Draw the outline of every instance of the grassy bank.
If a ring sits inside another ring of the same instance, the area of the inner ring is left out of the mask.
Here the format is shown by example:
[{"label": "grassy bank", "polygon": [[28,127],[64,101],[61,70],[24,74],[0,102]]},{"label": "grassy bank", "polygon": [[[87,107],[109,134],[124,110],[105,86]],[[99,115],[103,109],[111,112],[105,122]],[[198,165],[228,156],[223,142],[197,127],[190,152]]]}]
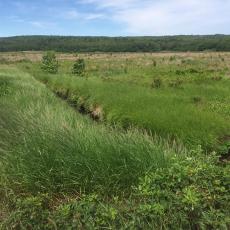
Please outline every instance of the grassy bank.
[{"label": "grassy bank", "polygon": [[160,167],[165,167],[168,163],[167,157],[176,153],[171,149],[167,149],[165,144],[156,143],[153,138],[139,132],[132,130],[125,132],[116,130],[100,125],[95,124],[91,121],[78,115],[75,111],[66,104],[58,99],[41,84],[28,75],[23,73],[17,73],[17,70],[13,70],[8,73],[1,73],[1,80],[3,89],[1,99],[1,136],[3,140],[3,160],[6,161],[7,169],[7,173],[10,177],[6,179],[18,188],[20,184],[30,190],[37,191],[37,189],[47,191],[53,191],[90,190],[102,187],[102,191],[110,190],[117,193],[121,188],[129,188],[137,180],[139,176],[152,169]]}]

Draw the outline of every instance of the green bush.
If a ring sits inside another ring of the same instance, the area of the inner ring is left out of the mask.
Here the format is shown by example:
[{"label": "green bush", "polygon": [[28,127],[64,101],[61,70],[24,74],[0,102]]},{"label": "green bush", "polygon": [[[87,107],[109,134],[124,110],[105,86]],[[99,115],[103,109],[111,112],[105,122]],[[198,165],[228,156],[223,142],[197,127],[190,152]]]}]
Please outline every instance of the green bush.
[{"label": "green bush", "polygon": [[0,229],[51,229],[49,223],[49,219],[48,200],[49,202],[47,195],[41,194],[37,196],[29,196],[22,198],[17,198],[13,197],[11,201],[11,205],[13,209],[13,210],[8,217],[8,218],[3,221],[0,225]]},{"label": "green bush", "polygon": [[73,66],[72,73],[80,76],[83,76],[85,72],[85,63],[84,59],[77,59],[74,64]]},{"label": "green bush", "polygon": [[161,87],[163,84],[162,80],[159,78],[155,78],[157,79],[154,79],[151,85],[152,88],[161,88]]},{"label": "green bush", "polygon": [[47,52],[43,57],[42,60],[42,64],[41,68],[46,72],[50,73],[55,74],[58,72],[58,66],[59,68],[58,60],[56,58],[55,52],[51,51]]},{"label": "green bush", "polygon": [[155,60],[153,60],[152,63],[155,68],[157,65],[157,61]]},{"label": "green bush", "polygon": [[143,217],[142,222],[148,221],[149,218],[159,220],[161,227],[166,226],[170,229],[229,229],[230,225],[230,197],[229,193],[230,183],[230,168],[228,163],[221,165],[216,155],[205,156],[202,152],[196,151],[185,159],[179,160],[177,157],[169,168],[157,169],[155,173],[148,174],[143,178],[141,180],[137,190],[138,196],[142,199],[140,209]]},{"label": "green bush", "polygon": [[52,197],[40,194],[36,196],[22,199],[16,199],[13,203],[14,209],[2,226],[4,230],[13,226],[21,227],[17,224],[21,223],[25,229],[29,228],[38,229],[163,229],[223,229],[230,229],[230,197],[229,193],[230,179],[230,163],[221,164],[215,154],[207,156],[199,149],[190,152],[187,157],[175,157],[172,161],[171,166],[150,171],[144,176],[140,178],[139,185],[133,187],[132,195],[128,197],[111,195],[110,197],[105,197],[98,193],[87,194],[80,194],[80,196],[67,197],[62,200],[56,200],[55,207],[53,205]]}]

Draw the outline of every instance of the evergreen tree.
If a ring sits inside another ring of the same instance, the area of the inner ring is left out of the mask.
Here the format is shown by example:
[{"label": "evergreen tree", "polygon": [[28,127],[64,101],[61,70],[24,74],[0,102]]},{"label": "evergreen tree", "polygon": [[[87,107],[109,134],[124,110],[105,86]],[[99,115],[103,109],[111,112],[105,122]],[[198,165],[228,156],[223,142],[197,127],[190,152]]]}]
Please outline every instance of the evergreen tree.
[{"label": "evergreen tree", "polygon": [[56,58],[55,52],[51,51],[47,52],[43,57],[42,60],[42,64],[41,68],[45,71],[49,73],[51,73],[56,74],[58,71],[59,63],[58,65],[58,60]]},{"label": "evergreen tree", "polygon": [[77,59],[74,64],[73,66],[72,73],[80,76],[83,76],[85,72],[85,63],[84,59]]}]

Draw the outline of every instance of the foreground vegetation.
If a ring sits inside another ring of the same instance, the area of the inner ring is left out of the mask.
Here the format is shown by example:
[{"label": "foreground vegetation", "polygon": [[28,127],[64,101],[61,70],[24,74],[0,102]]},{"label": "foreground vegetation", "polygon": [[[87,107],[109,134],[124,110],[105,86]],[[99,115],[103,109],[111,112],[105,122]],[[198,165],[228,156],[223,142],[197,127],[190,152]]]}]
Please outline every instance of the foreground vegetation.
[{"label": "foreground vegetation", "polygon": [[[229,85],[227,60],[228,54],[222,56],[204,57],[183,58],[171,56],[156,57],[141,55],[124,57],[121,55],[119,60],[113,55],[108,58],[81,56],[86,62],[85,74],[76,75],[72,73],[73,60],[59,62],[59,74],[48,74],[42,71],[40,63],[33,63],[29,60],[15,61],[0,65],[0,189],[1,229],[129,229],[230,229],[230,167],[227,157],[219,155],[228,153],[229,118],[228,89]],[[95,122],[87,116],[80,115],[74,108],[91,115],[95,119],[103,122]],[[217,63],[218,67],[211,71],[208,66]],[[56,96],[49,89],[68,101],[68,104]],[[152,130],[155,134],[150,136]]]}]

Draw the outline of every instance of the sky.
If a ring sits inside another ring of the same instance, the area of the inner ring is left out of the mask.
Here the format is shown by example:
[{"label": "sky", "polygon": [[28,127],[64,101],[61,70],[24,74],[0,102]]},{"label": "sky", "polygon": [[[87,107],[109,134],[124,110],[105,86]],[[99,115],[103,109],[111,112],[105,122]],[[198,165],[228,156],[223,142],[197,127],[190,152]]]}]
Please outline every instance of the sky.
[{"label": "sky", "polygon": [[61,35],[92,36],[151,36],[168,35],[191,34],[230,34],[230,0],[0,0],[0,37],[20,35]]}]

